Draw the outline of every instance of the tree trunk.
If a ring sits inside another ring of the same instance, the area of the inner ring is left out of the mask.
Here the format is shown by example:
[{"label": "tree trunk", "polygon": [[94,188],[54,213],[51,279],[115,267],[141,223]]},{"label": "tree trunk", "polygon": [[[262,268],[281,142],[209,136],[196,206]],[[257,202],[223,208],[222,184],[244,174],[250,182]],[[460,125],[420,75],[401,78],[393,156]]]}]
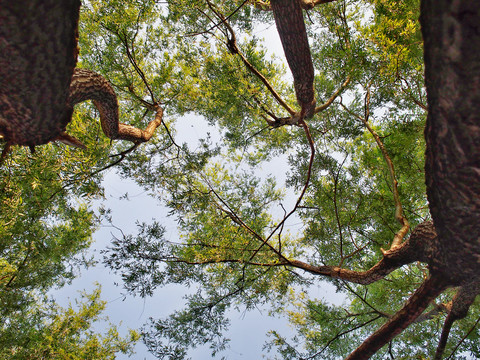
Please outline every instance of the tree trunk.
[{"label": "tree trunk", "polygon": [[71,80],[77,59],[77,26],[79,14],[80,0],[0,0],[0,132],[10,144],[16,144],[32,146],[46,143],[59,135],[71,119],[72,110],[66,107],[67,98]]},{"label": "tree trunk", "polygon": [[309,44],[300,3],[296,0],[272,0],[271,4],[277,28],[285,54],[287,62],[293,74],[295,88],[297,100],[304,114],[307,118],[313,116],[316,102],[314,96],[313,84],[314,78],[314,71]]},{"label": "tree trunk", "polygon": [[426,141],[426,184],[430,209],[439,238],[439,257],[433,265],[432,272],[442,272],[452,285],[479,276],[480,262],[480,73],[480,6],[477,1],[465,0],[423,0],[421,4],[421,22],[424,41],[425,76],[428,104],[428,115],[425,133]]}]

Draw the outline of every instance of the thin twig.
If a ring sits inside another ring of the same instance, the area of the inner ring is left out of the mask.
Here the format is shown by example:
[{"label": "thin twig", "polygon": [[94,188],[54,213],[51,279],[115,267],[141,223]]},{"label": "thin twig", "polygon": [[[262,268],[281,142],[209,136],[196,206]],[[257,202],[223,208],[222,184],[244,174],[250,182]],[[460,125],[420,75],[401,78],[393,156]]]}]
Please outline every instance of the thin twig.
[{"label": "thin twig", "polygon": [[360,120],[371,134],[374,138],[386,162],[389,172],[393,187],[392,188],[395,206],[395,218],[402,226],[400,230],[395,233],[390,249],[396,248],[402,244],[404,238],[408,232],[410,227],[408,221],[404,215],[402,206],[398,190],[398,181],[397,181],[393,163],[380,137],[369,123],[370,109],[370,84],[368,84],[364,102],[364,117],[358,115],[349,110],[341,101],[340,104],[347,112]]},{"label": "thin twig", "polygon": [[459,347],[465,340],[473,331],[480,322],[480,317],[479,317],[474,324],[467,333],[468,334],[465,334],[460,341],[455,347],[450,355],[446,360],[450,360],[455,353]]},{"label": "thin twig", "polygon": [[331,343],[338,339],[342,336],[359,329],[381,318],[383,316],[379,315],[371,319],[348,330],[346,330],[342,332],[337,333],[334,337],[327,342],[321,350],[309,357],[304,360],[314,359],[323,352],[329,347]]},{"label": "thin twig", "polygon": [[220,22],[215,24],[211,27],[203,32],[199,33],[188,34],[187,36],[192,36],[201,35],[206,33],[210,33],[210,31],[214,29],[219,27],[220,25],[226,21],[227,21],[243,7],[249,0],[244,0],[242,4],[237,7],[231,14],[226,17],[225,16],[225,20],[221,20]]},{"label": "thin twig", "polygon": [[152,90],[149,84],[143,71],[138,65],[135,59],[134,53],[132,53],[133,51],[133,41],[132,44],[132,51],[131,53],[130,48],[127,39],[127,35],[123,33],[123,37],[118,34],[117,35],[124,44],[127,54],[127,56],[130,62],[135,69],[139,76],[140,76],[150,95],[152,100],[152,104],[150,105],[156,104],[156,100]]},{"label": "thin twig", "polygon": [[340,219],[338,208],[337,200],[338,180],[339,175],[344,163],[347,159],[347,155],[340,165],[336,174],[334,177],[334,190],[333,199],[335,214],[335,216],[338,228],[340,239],[340,258],[341,258],[340,262],[339,267],[342,267],[344,261],[343,250],[343,240],[342,225]]},{"label": "thin twig", "polygon": [[268,239],[264,241],[263,237],[245,223],[228,204],[215,190],[206,178],[202,178],[209,186],[210,190],[221,203],[225,206],[227,210],[219,208],[224,212],[230,216],[232,220],[244,228],[256,238],[262,242],[262,244],[259,249],[257,249],[251,257],[249,261],[255,256],[263,245],[267,245],[279,258],[286,261],[287,259],[274,247],[268,243]]},{"label": "thin twig", "polygon": [[[315,154],[315,149],[314,142],[312,137],[308,125],[302,118],[301,122],[309,143],[311,152],[306,181],[302,191],[294,207],[280,222],[274,229],[257,250],[257,253],[266,243],[269,247],[268,240],[275,234],[278,229],[282,228],[287,219],[294,213],[296,212],[304,196],[309,185],[312,171]],[[256,255],[254,253],[251,258]]]},{"label": "thin twig", "polygon": [[207,3],[212,10],[225,26],[228,31],[230,35],[227,40],[227,45],[232,53],[238,55],[241,59],[244,64],[248,69],[251,72],[258,78],[262,81],[272,95],[283,108],[293,116],[295,112],[280,96],[269,82],[246,58],[237,46],[235,33],[233,29],[229,23],[226,19],[221,13],[214,9],[213,4],[207,0]]}]

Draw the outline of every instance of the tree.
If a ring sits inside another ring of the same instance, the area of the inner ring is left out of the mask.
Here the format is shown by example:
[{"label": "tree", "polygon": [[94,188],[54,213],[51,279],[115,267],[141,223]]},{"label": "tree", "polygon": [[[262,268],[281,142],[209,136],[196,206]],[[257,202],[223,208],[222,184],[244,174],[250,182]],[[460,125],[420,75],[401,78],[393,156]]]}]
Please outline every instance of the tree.
[{"label": "tree", "polygon": [[[90,326],[99,318],[106,304],[99,299],[100,289],[89,295],[84,294],[78,311],[71,306],[66,309],[59,307],[48,293],[52,288],[61,287],[75,278],[84,267],[93,266],[95,262],[87,256],[86,251],[92,242],[92,233],[97,229],[101,216],[92,210],[91,201],[101,198],[103,190],[100,184],[102,178],[100,170],[107,165],[109,145],[98,136],[100,129],[88,125],[86,113],[78,111],[71,126],[76,131],[85,133],[83,140],[89,147],[89,152],[73,151],[65,146],[49,144],[38,148],[34,154],[30,154],[28,149],[15,150],[9,155],[0,169],[0,290],[1,317],[0,334],[0,359],[66,359],[114,358],[119,351],[130,355],[134,344],[138,339],[138,334],[132,331],[128,338],[121,338],[115,326],[108,326],[107,334],[95,333]],[[84,131],[89,126],[89,132]]]},{"label": "tree", "polygon": [[[88,154],[51,144],[38,148],[33,156],[22,148],[6,157],[0,168],[0,288],[1,319],[0,338],[4,352],[2,358],[9,356],[19,358],[36,357],[33,353],[47,351],[40,346],[62,347],[55,339],[46,340],[45,335],[55,327],[47,321],[55,318],[55,310],[62,311],[45,296],[51,288],[60,287],[74,279],[82,267],[94,265],[85,253],[92,241],[92,234],[98,226],[100,218],[91,208],[92,200],[101,198],[103,191],[100,185],[102,169],[109,166],[109,143],[98,138],[99,127],[88,125],[86,112],[77,111],[71,128],[84,134],[82,141],[90,146]],[[63,53],[55,53],[59,63],[29,68],[31,72],[20,78],[20,72],[15,72],[25,64],[21,59],[9,57],[13,54],[2,50],[18,51],[6,46],[5,36],[7,29],[18,28],[18,24],[0,25],[2,76],[0,87],[1,107],[0,124],[2,135],[8,116],[4,116],[10,109],[6,95],[22,95],[24,102],[15,104],[19,108],[26,104],[32,104],[40,119],[45,120],[49,115],[62,113],[59,109],[50,105],[57,102],[47,90],[50,83],[41,84],[49,70],[63,72],[54,65],[61,65]],[[35,50],[20,52],[31,56],[34,65],[44,57],[32,55],[45,44],[45,34],[30,29],[36,25],[28,20],[28,27],[18,37],[36,35],[41,40],[24,38],[26,44],[35,44]],[[88,327],[75,330],[75,336],[88,336],[89,340],[101,339],[105,348],[111,346],[110,355],[121,350],[113,342],[122,340],[116,335],[102,337],[92,333],[87,333]],[[38,140],[45,121],[37,127],[27,121],[21,125],[31,130],[32,134],[23,134],[28,138]],[[3,22],[6,8],[19,8],[26,13],[30,8],[17,3],[1,7]],[[96,294],[92,299],[96,312],[89,321],[98,316],[99,308],[103,307]],[[48,22],[45,13],[39,12],[32,15],[48,23],[47,28],[51,29],[52,21]],[[62,321],[66,322],[75,315],[72,311],[65,311]],[[79,350],[83,340],[75,338]],[[58,12],[47,13],[56,20]],[[122,345],[125,352],[130,351],[129,346]],[[74,43],[65,52],[73,51]],[[7,148],[11,139],[5,138]],[[44,10],[49,8],[44,1]],[[57,26],[54,30],[62,34]],[[73,72],[71,60],[68,64]],[[121,155],[113,156],[121,160]],[[32,146],[38,143],[25,143]],[[12,73],[19,76],[10,77]]]},{"label": "tree", "polygon": [[73,146],[84,147],[82,143],[64,132],[67,125],[71,120],[74,105],[91,99],[99,110],[102,129],[108,138],[133,141],[136,145],[149,140],[156,128],[161,124],[163,111],[156,102],[149,104],[150,109],[155,111],[155,117],[144,130],[119,122],[117,97],[111,85],[100,75],[90,70],[76,68],[78,50],[77,46],[79,9],[81,4],[79,0],[71,0],[62,2],[52,1],[21,1],[0,3],[0,15],[2,22],[0,29],[0,77],[2,81],[0,88],[0,105],[2,113],[2,120],[0,124],[0,134],[6,143],[0,161],[6,157],[11,145],[28,145],[33,153],[36,146],[53,141],[61,141]]},{"label": "tree", "polygon": [[103,359],[115,359],[116,353],[121,352],[127,354],[133,354],[133,345],[139,339],[139,334],[133,330],[125,339],[120,337],[115,326],[111,326],[105,335],[101,335],[91,330],[92,324],[100,319],[100,313],[104,310],[106,302],[100,300],[100,288],[98,287],[92,294],[82,294],[82,301],[77,303],[78,307],[77,311],[70,305],[67,309],[63,309],[53,302],[46,299],[40,301],[33,307],[22,313],[18,313],[7,322],[2,325],[0,341],[2,346],[0,352],[2,359],[88,359],[96,358]]},{"label": "tree", "polygon": [[[91,266],[95,262],[85,257],[85,251],[91,243],[91,237],[101,217],[95,214],[91,207],[92,200],[102,198],[102,189],[100,185],[102,171],[122,160],[125,152],[131,151],[141,142],[146,141],[161,121],[161,109],[155,106],[157,117],[145,131],[118,122],[117,102],[111,86],[99,75],[87,70],[74,70],[77,60],[77,32],[80,0],[62,1],[0,1],[0,136],[5,144],[0,160],[0,286],[2,358],[113,358],[117,352],[131,353],[132,343],[139,339],[133,332],[129,341],[120,338],[115,327],[110,327],[107,337],[97,334],[90,330],[91,323],[97,319],[104,305],[99,299],[99,290],[87,298],[88,302],[80,313],[62,309],[46,296],[53,287],[60,287],[74,278],[83,266]],[[102,130],[111,138],[118,138],[135,142],[135,146],[116,154],[106,142],[97,141],[99,127],[90,127],[85,120],[93,116],[77,109],[75,117],[83,120],[71,123],[73,105],[92,97],[101,111]],[[83,146],[63,132],[69,123],[71,128],[82,133],[84,143],[90,145],[89,154],[51,146],[42,146],[33,157],[21,150],[7,156],[11,145],[28,145],[33,153],[37,145],[60,139]],[[110,150],[115,161],[110,162],[108,158]],[[105,99],[109,102],[112,108],[105,107]],[[99,97],[98,87],[104,91]]]},{"label": "tree", "polygon": [[[168,1],[165,5],[145,0],[85,2],[80,15],[80,65],[106,74],[122,98],[123,116],[141,120],[146,99],[159,99],[166,110],[163,131],[147,145],[123,156],[117,167],[123,176],[131,177],[166,204],[177,219],[181,242],[166,241],[160,221],[139,225],[139,233],[114,240],[105,262],[123,275],[128,291],[145,296],[169,282],[196,286],[197,292],[187,297],[187,306],[166,319],[152,321],[144,330],[144,341],[157,357],[184,358],[188,347],[209,342],[214,353],[226,347],[227,308],[251,308],[268,303],[273,310],[288,313],[298,330],[298,338],[289,340],[274,332],[272,346],[282,358],[382,358],[385,353],[392,358],[442,358],[443,354],[468,351],[479,357],[478,303],[478,203],[479,187],[477,166],[478,80],[478,5],[465,0],[456,2],[410,1],[283,1]],[[191,113],[204,116],[222,135],[217,145],[204,140],[195,152],[175,141],[175,120]],[[271,58],[256,36],[256,25],[277,23],[289,69]],[[350,301],[341,308],[308,297],[308,286],[320,278],[330,280]],[[274,177],[256,175],[263,164],[279,157],[288,157],[287,189],[276,184]],[[291,229],[292,219],[302,223],[301,229]],[[291,69],[294,82],[287,79]],[[422,29],[417,20],[421,14]]]},{"label": "tree", "polygon": [[[118,270],[129,270],[125,276],[127,289],[144,295],[167,282],[199,283],[198,293],[189,297],[186,309],[152,324],[144,339],[159,356],[184,353],[184,347],[210,340],[215,351],[226,345],[221,335],[228,323],[224,316],[227,307],[251,307],[268,301],[278,308],[288,309],[287,292],[311,282],[296,271],[329,277],[340,289],[351,295],[349,308],[342,310],[313,301],[304,301],[297,325],[307,345],[306,355],[277,336],[277,343],[286,358],[346,356],[350,359],[369,358],[385,346],[392,357],[433,356],[441,358],[446,346],[477,352],[471,341],[479,335],[472,322],[453,330],[451,343],[446,343],[453,323],[466,316],[478,292],[476,185],[474,136],[477,66],[478,35],[467,48],[461,40],[474,33],[479,9],[471,3],[442,4],[422,3],[422,14],[428,105],[423,80],[423,63],[418,2],[375,1],[368,3],[346,1],[310,5],[308,35],[316,75],[313,82],[298,16],[284,17],[301,10],[292,3],[278,0],[270,3],[252,2],[259,10],[240,3],[226,5],[211,1],[193,5],[180,1],[170,2],[159,21],[161,31],[148,26],[147,36],[137,42],[164,58],[161,68],[170,68],[170,77],[165,76],[161,92],[176,88],[178,96],[170,103],[170,116],[191,111],[203,115],[222,129],[226,149],[201,162],[173,143],[174,153],[163,152],[153,167],[136,156],[122,166],[123,174],[136,177],[147,189],[165,189],[167,203],[177,217],[185,241],[176,245],[161,239],[161,225],[142,225],[139,236],[114,240],[109,264]],[[275,63],[267,60],[254,37],[240,40],[236,32],[252,33],[254,19],[271,20],[271,6],[293,76],[300,111],[293,110],[292,93]],[[285,197],[270,178],[263,181],[243,169],[248,164],[254,167],[280,153],[290,155],[290,175],[286,183],[300,194],[290,211],[284,208]],[[312,112],[316,114],[311,121],[304,120],[310,100],[303,100],[300,93],[313,87],[320,102]],[[426,335],[411,336],[419,326],[429,335],[439,331],[439,322],[444,322],[438,345],[425,345]],[[296,214],[306,227],[301,233],[286,233],[285,224]],[[105,25],[102,36],[121,47],[119,31]],[[424,176],[422,130],[428,109],[426,171]],[[411,331],[394,338],[417,319]],[[426,192],[435,225],[429,220]],[[139,56],[127,67],[148,60]],[[178,347],[162,345],[162,336]],[[275,206],[286,212],[275,218]],[[158,71],[152,71],[152,83],[158,80]],[[123,44],[133,43],[140,31]],[[135,27],[142,28],[140,14]],[[475,80],[464,86],[467,76]],[[276,115],[285,110],[287,117]]]}]

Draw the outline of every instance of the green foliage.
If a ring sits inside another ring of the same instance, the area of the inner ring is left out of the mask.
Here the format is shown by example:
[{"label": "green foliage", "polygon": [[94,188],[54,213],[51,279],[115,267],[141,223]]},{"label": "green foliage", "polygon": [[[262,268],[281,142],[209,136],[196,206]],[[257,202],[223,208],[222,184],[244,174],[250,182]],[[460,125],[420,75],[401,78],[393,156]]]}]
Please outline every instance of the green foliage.
[{"label": "green foliage", "polygon": [[97,218],[86,205],[90,200],[101,195],[102,190],[99,185],[100,177],[88,174],[93,167],[98,155],[94,152],[90,157],[84,156],[81,152],[54,145],[46,145],[38,149],[34,155],[28,154],[27,149],[16,150],[6,161],[1,170],[0,199],[1,203],[0,224],[0,259],[4,265],[1,269],[0,282],[4,290],[0,295],[3,316],[13,309],[19,309],[30,302],[28,292],[34,289],[44,291],[54,285],[60,285],[74,277],[76,268],[80,265],[89,263],[88,259],[76,257],[89,246],[92,232],[96,229]]},{"label": "green foliage", "polygon": [[92,330],[92,325],[100,319],[100,314],[106,306],[106,302],[100,300],[100,287],[91,294],[82,293],[81,300],[76,303],[77,310],[71,305],[67,308],[62,308],[51,301],[44,299],[38,299],[36,304],[10,317],[9,321],[4,323],[0,330],[0,358],[5,359],[68,359],[76,360],[85,359],[115,359],[117,353],[132,354],[134,344],[139,340],[140,336],[137,332],[131,330],[126,338],[121,338],[116,327],[111,325],[104,335],[96,333]]},{"label": "green foliage", "polygon": [[[225,317],[225,311],[228,307],[228,302],[221,301],[221,297],[216,299],[219,303],[216,306],[214,302],[209,301],[205,301],[204,297],[199,294],[195,294],[187,297],[188,305],[186,309],[174,313],[167,320],[151,321],[145,329],[144,340],[146,344],[158,358],[167,357],[180,360],[186,358],[186,349],[197,344],[208,344],[212,351],[213,357],[217,352],[225,349],[228,341],[223,334],[227,330],[229,322]],[[162,347],[158,346],[158,338],[170,338],[172,343]],[[191,325],[178,329],[178,323],[183,324],[189,324]]]},{"label": "green foliage", "polygon": [[[144,1],[130,8],[123,25],[123,10],[119,4],[90,2],[82,16],[86,33],[84,42],[96,45],[82,48],[84,64],[104,71],[125,95],[126,104],[133,100],[127,86],[134,84],[143,99],[150,95],[127,57],[124,35],[157,99],[168,105],[167,123],[171,137],[163,136],[163,145],[147,155],[136,153],[121,163],[121,175],[132,178],[167,205],[178,224],[180,239],[176,242],[164,240],[160,218],[151,224],[139,224],[139,233],[114,240],[104,260],[123,276],[127,291],[146,297],[156,288],[173,282],[197,289],[186,300],[186,307],[163,320],[154,320],[144,329],[147,346],[160,358],[186,358],[187,348],[209,342],[215,354],[228,344],[223,335],[228,324],[225,313],[228,308],[249,309],[266,304],[287,314],[299,335],[290,341],[274,331],[271,346],[281,358],[295,359],[315,355],[322,359],[343,357],[398,309],[423,279],[425,269],[416,265],[404,266],[386,279],[366,287],[332,281],[349,299],[339,307],[308,298],[308,286],[316,279],[286,266],[281,259],[299,259],[313,265],[338,265],[355,270],[366,270],[381,258],[381,248],[388,248],[399,226],[394,216],[395,206],[390,173],[383,155],[361,118],[366,119],[384,144],[393,163],[403,210],[412,227],[428,218],[423,171],[425,106],[422,47],[418,21],[418,1],[344,1],[322,4],[309,11],[306,21],[315,69],[315,92],[320,106],[349,78],[347,90],[308,123],[317,154],[310,165],[310,144],[302,129],[285,127],[271,129],[264,118],[289,116],[265,85],[227,45],[231,35],[219,14],[223,14],[236,34],[236,46],[250,64],[261,73],[283,100],[295,109],[294,91],[280,53],[270,57],[267,44],[262,44],[255,23],[274,24],[271,14],[237,2],[205,1],[170,1],[151,10],[152,2]],[[214,145],[206,138],[195,152],[174,142],[176,122],[198,114],[217,129],[220,140]],[[435,343],[426,344],[428,335],[439,333],[439,317],[414,326],[390,345],[399,358],[410,352],[431,356]],[[261,169],[278,156],[289,161],[280,163],[287,182],[281,185]],[[298,208],[294,206],[305,186],[310,166],[310,181]],[[89,9],[98,6],[109,16],[101,17]],[[288,227],[290,220],[301,222],[298,228]],[[120,32],[116,29],[134,27]]]},{"label": "green foliage", "polygon": [[90,327],[91,323],[97,320],[99,313],[106,305],[99,300],[98,291],[86,297],[78,313],[71,308],[63,309],[45,297],[48,291],[62,286],[74,279],[82,268],[91,266],[95,263],[85,255],[91,243],[93,232],[97,229],[100,219],[93,211],[91,203],[103,196],[101,169],[111,162],[108,156],[110,149],[108,142],[101,136],[98,121],[93,122],[92,115],[78,108],[68,129],[69,133],[79,138],[87,146],[87,150],[74,149],[54,143],[37,147],[34,155],[26,148],[14,148],[0,168],[0,302],[2,325],[0,330],[1,358],[28,359],[52,358],[61,359],[113,358],[118,351],[131,352],[131,341],[120,339],[114,327],[105,335],[95,334]]},{"label": "green foliage", "polygon": [[[240,1],[158,1],[148,0],[106,1],[90,0],[83,3],[80,24],[80,66],[100,72],[112,82],[120,100],[122,122],[143,127],[152,115],[147,103],[158,102],[165,110],[164,122],[150,142],[121,157],[107,158],[126,149],[130,144],[109,141],[103,137],[90,104],[76,108],[77,119],[68,130],[87,145],[87,151],[45,145],[33,157],[20,149],[2,168],[0,230],[0,284],[9,289],[0,295],[5,315],[26,309],[36,316],[32,288],[41,292],[74,276],[74,256],[87,247],[98,220],[90,210],[88,201],[102,194],[100,170],[118,158],[118,173],[134,180],[169,209],[178,226],[179,239],[167,241],[161,219],[138,224],[138,233],[114,239],[105,255],[105,263],[121,275],[128,293],[150,297],[155,289],[173,283],[190,288],[185,307],[165,319],[152,319],[143,330],[143,340],[158,358],[180,359],[188,357],[188,349],[208,342],[214,355],[227,348],[228,310],[251,310],[258,306],[269,306],[272,313],[286,315],[298,333],[291,340],[272,330],[268,348],[276,358],[293,359],[308,358],[335,359],[346,356],[364,338],[398,310],[425,277],[426,267],[419,263],[401,267],[385,279],[365,287],[329,279],[347,299],[340,306],[312,297],[308,290],[319,278],[289,266],[289,260],[300,260],[313,266],[333,265],[354,270],[367,270],[381,259],[381,248],[388,248],[400,227],[396,219],[392,179],[384,156],[365,121],[380,138],[393,164],[403,210],[412,227],[429,217],[424,181],[424,150],[423,129],[426,116],[422,45],[418,21],[418,1],[341,0],[315,6],[305,17],[315,71],[316,104],[322,105],[348,80],[348,84],[337,98],[308,121],[311,139],[301,127],[271,127],[266,120],[290,116],[264,83],[268,83],[292,110],[297,111],[293,87],[282,53],[270,56],[268,42],[262,43],[258,23],[266,27],[274,25],[272,14]],[[411,327],[375,356],[380,360],[388,353],[397,358],[432,357],[444,315],[440,313]],[[195,149],[176,141],[182,122],[200,116],[215,129],[211,137],[203,138]],[[83,337],[71,336],[73,348],[104,351],[128,350],[124,339],[107,334],[108,350],[96,334]],[[471,317],[459,322],[453,330],[449,352],[472,327],[479,310],[476,303]],[[459,346],[479,357],[477,326]],[[233,36],[223,20],[227,19],[236,36],[236,44],[245,61],[228,46]],[[46,345],[43,329],[60,330],[46,319],[37,340]],[[267,172],[273,162],[275,173],[285,175],[285,184]],[[264,81],[245,65],[246,61],[264,76]],[[447,293],[439,301],[448,302],[453,294]],[[97,317],[93,307],[87,316]],[[311,162],[311,144],[316,152]]]}]

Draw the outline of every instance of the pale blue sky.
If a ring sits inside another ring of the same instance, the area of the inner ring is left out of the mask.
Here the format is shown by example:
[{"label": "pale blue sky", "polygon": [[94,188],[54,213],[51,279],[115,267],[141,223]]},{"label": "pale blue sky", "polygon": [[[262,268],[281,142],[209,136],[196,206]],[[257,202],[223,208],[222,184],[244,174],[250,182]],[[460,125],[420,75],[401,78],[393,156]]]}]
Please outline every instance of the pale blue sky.
[{"label": "pale blue sky", "polygon": [[[102,299],[108,302],[105,314],[113,324],[121,324],[120,329],[122,334],[126,334],[127,328],[139,329],[150,317],[157,318],[164,318],[174,311],[182,308],[184,295],[191,291],[178,285],[171,285],[157,290],[153,297],[144,299],[130,296],[125,297],[121,279],[100,264],[94,268],[82,271],[81,276],[70,285],[52,293],[61,305],[65,306],[76,298],[82,290],[91,291],[96,281],[102,285]],[[112,209],[113,223],[126,234],[135,234],[137,230],[135,223],[155,219],[167,228],[166,239],[174,241],[178,236],[173,218],[167,216],[168,210],[131,180],[121,179],[113,170],[109,170],[104,179],[106,201],[102,202],[105,207]],[[267,339],[266,334],[269,330],[274,329],[287,336],[293,333],[285,318],[272,318],[267,316],[267,309],[243,313],[231,312],[231,328],[227,336],[231,339],[230,348],[219,354],[219,358],[226,355],[228,359],[260,359],[263,353],[262,348]],[[188,138],[193,147],[208,130],[206,123],[197,117],[183,118],[179,132],[183,136],[176,138],[180,143]],[[121,236],[121,232],[105,223],[94,235],[94,243],[90,251],[98,261],[102,259],[101,251],[111,242],[112,235]],[[333,288],[319,281],[320,287],[311,291],[317,297],[341,301],[341,297],[336,296]],[[266,166],[263,170],[267,173],[273,173],[277,177],[279,185],[284,183],[286,166],[279,166],[279,160]],[[132,359],[154,359],[141,342],[137,347],[137,353]],[[211,359],[209,348],[204,349],[196,349],[191,354],[193,359]],[[290,227],[294,230],[298,223],[293,217],[290,221]],[[120,355],[117,359],[127,359],[125,355]],[[128,200],[121,198],[128,192]],[[99,330],[105,325],[99,324]],[[114,282],[120,285],[115,287]]]}]

